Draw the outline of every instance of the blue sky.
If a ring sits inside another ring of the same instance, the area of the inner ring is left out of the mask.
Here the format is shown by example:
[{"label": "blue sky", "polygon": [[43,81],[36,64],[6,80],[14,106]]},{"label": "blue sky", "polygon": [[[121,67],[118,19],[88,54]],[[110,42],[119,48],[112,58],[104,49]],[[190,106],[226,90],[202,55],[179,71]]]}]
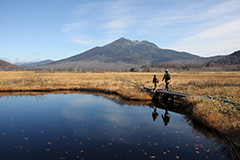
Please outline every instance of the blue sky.
[{"label": "blue sky", "polygon": [[240,0],[201,0],[197,1],[189,0],[66,0],[0,0],[0,58],[13,63],[18,62],[36,61],[48,59],[57,60],[81,53],[96,46],[102,46],[122,37],[132,40],[145,40],[155,43],[158,47],[190,52],[190,53],[206,57],[217,55],[226,55],[240,49]]}]

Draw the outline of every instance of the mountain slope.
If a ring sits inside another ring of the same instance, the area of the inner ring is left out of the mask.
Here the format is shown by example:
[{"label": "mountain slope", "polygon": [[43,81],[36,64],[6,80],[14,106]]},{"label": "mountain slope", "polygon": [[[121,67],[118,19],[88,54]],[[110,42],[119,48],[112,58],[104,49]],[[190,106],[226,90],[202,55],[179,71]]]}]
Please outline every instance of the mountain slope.
[{"label": "mountain slope", "polygon": [[172,50],[165,49],[161,49],[154,44],[146,41],[134,41],[128,40],[124,38],[121,38],[113,42],[102,47],[96,47],[85,52],[65,59],[54,62],[53,64],[56,64],[72,62],[96,61],[106,63],[115,63],[120,62],[128,64],[143,65],[149,65],[154,64],[171,61],[174,60],[179,60],[196,58],[199,57],[185,52],[179,52]]},{"label": "mountain slope", "polygon": [[208,65],[240,65],[240,51],[237,51],[227,56],[225,56],[221,58],[215,59],[209,62]]},{"label": "mountain slope", "polygon": [[23,66],[32,66],[45,65],[53,62],[53,60],[45,60],[37,62],[21,63],[17,63],[14,65]]},{"label": "mountain slope", "polygon": [[12,64],[8,62],[1,60],[0,61],[0,70],[3,71],[19,70],[22,70],[22,68],[18,66]]},{"label": "mountain slope", "polygon": [[226,56],[214,56],[212,57],[206,57],[208,58],[201,57],[194,58],[192,59],[180,60],[170,61],[166,63],[172,64],[187,65],[189,64],[202,65],[209,63],[209,62],[220,58],[224,57]]}]

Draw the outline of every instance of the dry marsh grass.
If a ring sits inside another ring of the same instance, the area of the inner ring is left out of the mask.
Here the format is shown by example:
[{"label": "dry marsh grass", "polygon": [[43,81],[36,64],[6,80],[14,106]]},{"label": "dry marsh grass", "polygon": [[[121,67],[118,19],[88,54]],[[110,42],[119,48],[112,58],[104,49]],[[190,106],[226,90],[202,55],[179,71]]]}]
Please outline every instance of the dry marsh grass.
[{"label": "dry marsh grass", "polygon": [[188,100],[187,101],[193,104],[192,107],[192,114],[197,121],[201,123],[210,128],[216,129],[218,132],[224,135],[228,134],[231,135],[239,135],[240,131],[240,111],[238,110],[232,105],[216,100],[207,100],[195,98],[188,98]]},{"label": "dry marsh grass", "polygon": [[[6,72],[2,71],[0,74],[0,91],[18,91],[45,90],[45,91],[56,90],[79,89],[92,89],[118,93],[124,97],[131,99],[148,100],[152,98],[147,94],[139,91],[135,86],[142,88],[144,86],[153,87],[152,78],[155,73],[150,73],[124,72],[120,73],[116,72],[96,73],[81,73],[59,72],[50,73],[32,72],[26,72],[22,71],[14,72]],[[228,98],[233,100],[240,101],[240,72],[202,72],[200,73],[172,73],[172,81],[170,84],[170,88],[175,91],[198,95],[212,95],[220,97]],[[164,88],[164,84],[161,80],[164,73],[156,73],[159,80],[158,88]]]},{"label": "dry marsh grass", "polygon": [[2,77],[0,80],[0,91],[29,91],[33,90],[38,91],[42,90],[42,91],[65,90],[76,90],[80,89],[85,90],[83,89],[89,90],[106,92],[115,93],[120,95],[127,99],[140,100],[151,100],[151,97],[147,93],[143,92],[139,92],[139,90],[133,86],[128,83],[121,80],[123,78],[129,78],[128,74],[122,73],[76,73],[64,72],[48,73],[26,72],[0,72],[0,77]]}]

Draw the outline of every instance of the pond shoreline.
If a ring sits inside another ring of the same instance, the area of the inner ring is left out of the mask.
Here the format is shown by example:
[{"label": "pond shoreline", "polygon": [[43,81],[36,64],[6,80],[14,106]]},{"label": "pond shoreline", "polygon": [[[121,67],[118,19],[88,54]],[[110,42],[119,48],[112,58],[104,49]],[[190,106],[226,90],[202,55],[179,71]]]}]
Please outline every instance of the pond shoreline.
[{"label": "pond shoreline", "polygon": [[[114,95],[119,97],[124,100],[134,101],[145,102],[147,103],[153,101],[150,99],[143,99],[127,97],[115,91],[106,90],[102,89],[92,88],[72,88],[66,89],[61,88],[57,89],[30,89],[22,90],[24,89],[16,90],[0,90],[0,96],[2,92],[3,93],[52,93],[60,92],[58,93],[65,92],[87,92],[91,94],[92,93],[96,93],[110,95]],[[19,94],[15,94],[17,95]]]}]

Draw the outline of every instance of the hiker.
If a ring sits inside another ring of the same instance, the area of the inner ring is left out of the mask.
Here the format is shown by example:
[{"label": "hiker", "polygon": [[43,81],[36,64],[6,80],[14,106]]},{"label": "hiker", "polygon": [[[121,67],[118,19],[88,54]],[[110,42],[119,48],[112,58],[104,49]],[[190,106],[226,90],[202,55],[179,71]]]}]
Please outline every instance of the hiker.
[{"label": "hiker", "polygon": [[159,81],[157,78],[156,74],[155,74],[153,79],[154,87],[154,92],[156,90],[157,86],[157,84]]},{"label": "hiker", "polygon": [[162,115],[161,115],[165,126],[167,126],[170,120],[170,113],[169,115],[168,110],[165,110],[165,112],[164,116]]},{"label": "hiker", "polygon": [[158,113],[156,111],[156,107],[154,107],[154,112],[152,112],[152,117],[154,122],[157,118],[158,116]]},{"label": "hiker", "polygon": [[170,75],[168,70],[166,68],[165,73],[162,80],[163,82],[165,79],[166,87],[165,85],[165,90],[167,90],[168,92],[169,88],[169,84],[171,81],[171,75]]}]

